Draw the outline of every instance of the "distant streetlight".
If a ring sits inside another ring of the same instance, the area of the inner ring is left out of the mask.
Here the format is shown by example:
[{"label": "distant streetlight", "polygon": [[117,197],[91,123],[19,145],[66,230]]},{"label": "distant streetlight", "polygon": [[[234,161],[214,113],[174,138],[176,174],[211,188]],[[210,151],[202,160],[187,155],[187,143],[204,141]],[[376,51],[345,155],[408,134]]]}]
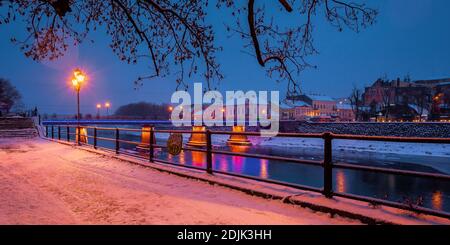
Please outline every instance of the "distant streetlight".
[{"label": "distant streetlight", "polygon": [[96,106],[97,110],[97,118],[100,118],[100,110],[102,107],[102,106],[99,102]]},{"label": "distant streetlight", "polygon": [[72,82],[72,84],[77,94],[77,121],[79,125],[80,117],[80,90],[82,85],[86,80],[86,75],[79,69],[75,69],[73,73]]},{"label": "distant streetlight", "polygon": [[105,107],[107,111],[107,116],[109,116],[109,109],[111,105],[110,102],[105,102]]},{"label": "distant streetlight", "polygon": [[168,109],[170,112],[174,109],[173,108],[172,106],[169,106]]}]

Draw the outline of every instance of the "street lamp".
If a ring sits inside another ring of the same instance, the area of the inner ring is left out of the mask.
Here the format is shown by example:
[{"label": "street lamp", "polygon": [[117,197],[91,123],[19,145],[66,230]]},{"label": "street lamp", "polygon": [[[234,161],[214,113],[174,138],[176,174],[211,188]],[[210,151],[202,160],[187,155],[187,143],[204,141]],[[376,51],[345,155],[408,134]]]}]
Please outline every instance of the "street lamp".
[{"label": "street lamp", "polygon": [[109,102],[105,102],[105,107],[107,111],[107,116],[109,116],[109,110],[110,106],[111,106]]},{"label": "street lamp", "polygon": [[79,69],[75,69],[73,73],[72,82],[72,84],[77,93],[77,121],[79,125],[80,117],[80,98],[79,94],[80,94],[81,85],[85,82],[86,78],[86,75]]},{"label": "street lamp", "polygon": [[97,117],[99,120],[100,116],[100,110],[102,106],[99,102],[96,106],[97,110]]}]

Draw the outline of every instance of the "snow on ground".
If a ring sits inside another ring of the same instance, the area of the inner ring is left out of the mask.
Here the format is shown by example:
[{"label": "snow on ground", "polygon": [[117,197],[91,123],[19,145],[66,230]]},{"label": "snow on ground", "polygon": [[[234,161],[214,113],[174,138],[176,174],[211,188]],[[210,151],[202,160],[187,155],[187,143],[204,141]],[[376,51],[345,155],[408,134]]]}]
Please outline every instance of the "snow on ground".
[{"label": "snow on ground", "polygon": [[135,165],[109,157],[88,152],[69,146],[40,139],[0,139],[0,224],[177,224],[353,224],[358,222],[338,217],[332,218],[327,214],[317,213],[295,206],[251,196],[227,188],[209,185],[205,183],[184,178]]}]

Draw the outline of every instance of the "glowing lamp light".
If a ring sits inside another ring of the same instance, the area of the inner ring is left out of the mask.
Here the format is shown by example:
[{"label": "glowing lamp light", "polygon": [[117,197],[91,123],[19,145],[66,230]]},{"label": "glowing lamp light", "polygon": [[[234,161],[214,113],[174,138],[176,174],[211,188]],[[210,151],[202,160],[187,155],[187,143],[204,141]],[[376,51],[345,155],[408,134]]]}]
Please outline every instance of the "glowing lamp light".
[{"label": "glowing lamp light", "polygon": [[109,108],[111,106],[109,102],[106,102],[105,105],[106,108]]},{"label": "glowing lamp light", "polygon": [[79,69],[75,69],[73,73],[72,81],[71,79],[72,84],[77,91],[79,91],[81,87],[82,86],[80,85],[86,81],[86,75]]},{"label": "glowing lamp light", "polygon": [[96,108],[100,109],[102,106],[101,104],[98,104],[97,103]]},{"label": "glowing lamp light", "polygon": [[86,77],[80,69],[76,69],[73,74],[74,74],[75,79],[80,83],[84,82],[86,78]]},{"label": "glowing lamp light", "polygon": [[172,105],[171,107],[170,105],[168,108],[169,111],[172,111],[173,109]]}]

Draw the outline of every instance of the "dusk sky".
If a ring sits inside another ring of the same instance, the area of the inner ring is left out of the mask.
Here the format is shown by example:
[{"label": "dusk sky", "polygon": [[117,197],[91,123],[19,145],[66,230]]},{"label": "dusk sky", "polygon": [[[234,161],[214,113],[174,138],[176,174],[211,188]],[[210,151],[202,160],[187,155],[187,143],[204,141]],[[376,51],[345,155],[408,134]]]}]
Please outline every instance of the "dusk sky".
[{"label": "dusk sky", "polygon": [[[355,33],[347,29],[341,34],[321,19],[315,18],[314,44],[320,53],[308,60],[319,68],[306,71],[300,75],[301,87],[304,93],[312,92],[337,97],[346,97],[350,94],[353,84],[364,87],[385,74],[392,79],[409,74],[413,80],[450,77],[450,0],[375,0],[365,2],[379,10],[379,15],[375,24],[359,33]],[[139,76],[151,73],[150,64],[141,62],[136,65],[129,65],[120,61],[108,46],[110,39],[103,30],[90,34],[95,43],[85,42],[80,46],[71,50],[65,57],[55,62],[37,62],[25,57],[18,47],[10,43],[10,36],[22,37],[25,33],[24,25],[20,22],[8,25],[0,25],[0,76],[9,80],[22,92],[24,104],[28,107],[37,106],[41,112],[67,114],[76,112],[76,99],[73,91],[68,85],[68,79],[73,68],[80,67],[86,71],[90,79],[87,86],[81,93],[81,113],[95,113],[95,103],[109,100],[112,104],[113,110],[121,105],[133,102],[146,101],[160,103],[169,101],[176,84],[173,76],[146,81],[143,86],[136,90],[133,81]],[[214,24],[217,36],[216,42],[225,49],[217,55],[225,78],[220,84],[220,90],[280,90],[280,95],[284,94],[286,84],[279,84],[267,77],[265,72],[257,63],[254,57],[242,52],[244,42],[238,37],[229,38],[222,23],[232,21],[227,15],[216,10],[215,14],[209,16],[208,20]],[[201,82],[196,80],[186,82]]]}]

